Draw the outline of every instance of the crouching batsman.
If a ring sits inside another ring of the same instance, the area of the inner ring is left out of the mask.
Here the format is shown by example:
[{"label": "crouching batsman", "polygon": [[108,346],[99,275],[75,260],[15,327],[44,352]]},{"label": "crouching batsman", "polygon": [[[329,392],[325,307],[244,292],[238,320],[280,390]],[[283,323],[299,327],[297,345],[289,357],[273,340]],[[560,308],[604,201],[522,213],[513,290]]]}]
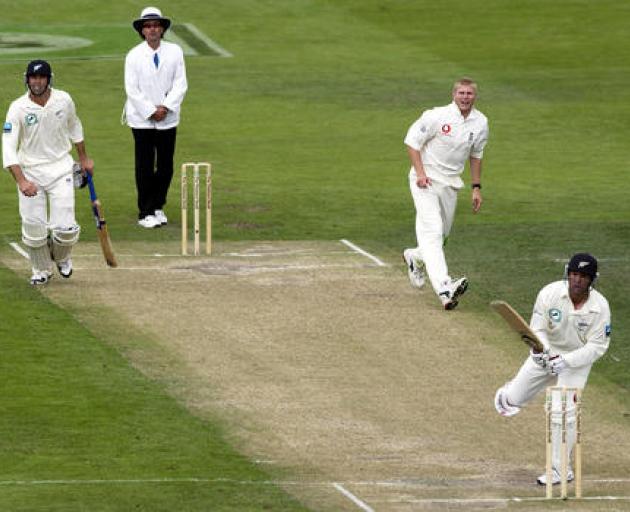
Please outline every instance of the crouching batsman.
[{"label": "crouching batsman", "polygon": [[[532,351],[514,378],[498,390],[495,397],[495,406],[498,413],[504,416],[513,416],[537,394],[550,386],[559,386],[584,389],[592,364],[606,352],[610,343],[611,319],[609,305],[604,296],[593,288],[598,272],[597,260],[590,254],[578,253],[571,258],[566,268],[565,279],[547,285],[539,293],[534,306],[530,326],[545,347],[541,353]],[[554,484],[560,483],[562,415],[556,405],[552,403],[551,417],[552,453],[552,476]],[[569,399],[566,412],[567,428],[567,447],[570,458],[576,438],[575,396]],[[546,475],[542,474],[537,480],[540,485],[546,485]],[[569,468],[566,481],[574,480],[573,470]]]},{"label": "crouching batsman", "polygon": [[[3,165],[13,176],[17,184],[20,214],[22,222],[22,240],[27,249],[32,267],[31,285],[40,285],[48,282],[55,266],[62,277],[69,278],[72,273],[71,251],[79,238],[80,228],[75,219],[74,186],[84,184],[84,171],[93,173],[93,162],[86,153],[82,127],[71,98],[66,92],[52,88],[52,69],[46,61],[34,60],[28,64],[25,74],[27,92],[10,104],[3,130]],[[74,144],[81,167],[73,174],[73,159],[70,153]]]}]

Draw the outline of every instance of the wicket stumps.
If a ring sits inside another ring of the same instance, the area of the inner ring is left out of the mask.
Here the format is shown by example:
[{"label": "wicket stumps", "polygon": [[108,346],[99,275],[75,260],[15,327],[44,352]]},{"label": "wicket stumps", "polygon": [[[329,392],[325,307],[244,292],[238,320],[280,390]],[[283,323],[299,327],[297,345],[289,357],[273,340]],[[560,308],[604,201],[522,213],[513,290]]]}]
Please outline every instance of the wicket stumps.
[{"label": "wicket stumps", "polygon": [[181,216],[182,234],[181,247],[183,256],[188,254],[188,171],[192,171],[193,185],[193,191],[194,255],[200,255],[200,175],[205,169],[206,199],[206,230],[205,251],[207,255],[211,255],[212,239],[211,227],[212,225],[212,173],[211,164],[207,162],[187,162],[182,164],[181,169]]},{"label": "wicket stumps", "polygon": [[[560,427],[560,496],[563,500],[568,498],[568,472],[570,455],[569,450],[569,440],[568,415],[574,415],[575,431],[575,443],[573,451],[574,457],[574,472],[575,498],[582,498],[582,458],[581,433],[582,427],[581,423],[582,407],[581,388],[571,387],[549,386],[546,390],[545,410],[546,414],[546,499],[553,499],[553,454],[554,450],[553,443],[553,415],[560,415],[561,422]],[[574,409],[568,406],[571,399],[574,403]]]}]

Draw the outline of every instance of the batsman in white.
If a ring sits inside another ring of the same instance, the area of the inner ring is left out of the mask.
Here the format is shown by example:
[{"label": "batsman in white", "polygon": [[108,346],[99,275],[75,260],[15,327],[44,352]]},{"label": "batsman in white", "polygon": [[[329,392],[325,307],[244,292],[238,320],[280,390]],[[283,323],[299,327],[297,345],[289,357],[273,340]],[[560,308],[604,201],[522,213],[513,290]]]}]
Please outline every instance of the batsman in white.
[{"label": "batsman in white", "polygon": [[477,84],[469,78],[463,78],[455,82],[452,91],[452,102],[448,105],[427,110],[411,125],[404,140],[412,166],[409,173],[409,183],[416,211],[415,229],[418,246],[413,249],[406,249],[403,254],[412,286],[422,288],[425,281],[425,271],[444,308],[449,311],[457,306],[459,298],[467,289],[468,282],[465,276],[454,280],[449,274],[443,248],[452,226],[456,209],[458,192],[464,184],[460,176],[468,159],[472,180],[472,206],[474,214],[478,212],[482,205],[481,184],[481,172],[483,152],[489,135],[487,118],[473,106],[477,97]]},{"label": "batsman in white", "polygon": [[[593,288],[598,275],[598,264],[596,259],[588,253],[576,253],[570,260],[565,271],[565,279],[547,285],[538,293],[529,325],[546,348],[541,354],[532,352],[513,379],[500,388],[495,395],[495,405],[497,412],[503,416],[514,416],[538,393],[552,385],[584,389],[593,363],[607,351],[610,342],[611,326],[611,316],[608,302],[602,294]],[[551,408],[553,484],[560,483],[560,443],[562,416],[560,399],[553,398]],[[567,449],[570,456],[576,437],[575,397],[571,397],[567,409]],[[540,485],[546,484],[546,475],[542,474],[537,480]],[[567,481],[573,480],[573,472],[569,468]]]},{"label": "batsman in white", "polygon": [[11,103],[4,123],[2,143],[3,155],[3,165],[13,176],[17,184],[19,203],[19,211],[22,221],[22,240],[27,249],[32,267],[31,283],[35,285],[46,284],[52,275],[54,261],[61,276],[68,279],[72,273],[71,251],[79,239],[80,227],[75,220],[74,181],[82,182],[82,174],[73,175],[73,159],[70,153],[74,144],[80,161],[80,168],[93,174],[93,162],[86,153],[82,125],[76,113],[74,102],[67,92],[52,88],[53,74],[48,61],[34,60],[29,63],[25,73],[26,93]]}]

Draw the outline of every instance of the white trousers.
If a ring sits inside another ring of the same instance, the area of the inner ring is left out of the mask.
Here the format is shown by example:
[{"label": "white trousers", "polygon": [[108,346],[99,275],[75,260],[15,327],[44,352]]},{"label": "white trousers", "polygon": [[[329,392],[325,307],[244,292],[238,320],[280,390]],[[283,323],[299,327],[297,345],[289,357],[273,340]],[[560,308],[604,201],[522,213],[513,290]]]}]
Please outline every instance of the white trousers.
[{"label": "white trousers", "polygon": [[[25,197],[18,189],[19,205],[19,211],[22,221],[23,234],[30,236],[34,226],[44,227],[51,230],[64,230],[76,226],[75,211],[74,188],[72,175],[68,174],[45,187],[38,186],[37,196],[31,197]],[[48,211],[48,202],[50,206],[50,211]]]},{"label": "white trousers", "polygon": [[[591,365],[575,368],[567,368],[558,376],[551,375],[528,357],[513,380],[507,383],[504,389],[505,396],[509,404],[522,407],[537,394],[550,386],[572,387],[584,389],[590,372]],[[562,409],[559,393],[553,393],[552,397],[551,412],[552,446],[552,464],[558,471],[561,467],[561,445]],[[574,395],[570,394],[567,404],[566,426],[567,430],[567,450],[570,458],[576,439],[576,417]]]},{"label": "white trousers", "polygon": [[418,247],[414,250],[414,256],[425,263],[425,270],[436,293],[441,293],[445,283],[451,280],[448,270],[443,248],[446,239],[451,231],[457,204],[457,189],[435,181],[425,189],[417,186],[416,181],[417,177],[414,168],[409,172],[409,184],[416,211],[415,227]]},{"label": "white trousers", "polygon": [[516,376],[511,381],[507,383],[504,389],[505,395],[509,404],[520,407],[524,406],[538,394],[549,386],[555,386],[574,387],[584,389],[591,369],[591,365],[575,368],[567,368],[557,377],[549,374],[547,370],[537,365],[529,356],[519,370]]}]

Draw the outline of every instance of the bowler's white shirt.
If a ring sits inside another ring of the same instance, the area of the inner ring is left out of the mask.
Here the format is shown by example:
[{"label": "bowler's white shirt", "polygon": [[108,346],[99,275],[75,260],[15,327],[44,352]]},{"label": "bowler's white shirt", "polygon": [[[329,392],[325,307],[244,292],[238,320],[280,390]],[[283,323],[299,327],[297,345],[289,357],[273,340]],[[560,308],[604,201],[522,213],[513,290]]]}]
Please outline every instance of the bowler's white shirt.
[{"label": "bowler's white shirt", "polygon": [[602,356],[608,348],[610,340],[611,320],[609,305],[604,296],[595,289],[591,289],[587,301],[579,310],[575,310],[569,295],[567,280],[552,283],[546,286],[539,292],[533,311],[530,326],[551,352],[561,354],[569,367],[579,367],[591,364]]},{"label": "bowler's white shirt", "polygon": [[5,121],[2,140],[3,168],[7,168],[12,165],[20,165],[25,175],[42,186],[46,186],[65,174],[71,172],[73,161],[71,154],[72,145],[83,141],[83,129],[80,121],[76,114],[75,106],[69,94],[61,90],[51,89],[49,98],[45,105],[41,106],[31,100],[28,92],[11,103]]},{"label": "bowler's white shirt", "polygon": [[[181,105],[187,90],[187,83],[184,59],[182,50],[178,45],[162,40],[156,52],[144,41],[133,48],[128,52],[125,62],[125,88],[127,96],[125,107],[126,123],[133,128],[144,128],[167,129],[177,126],[179,122]],[[163,121],[157,122],[149,119],[159,105],[164,105],[168,110],[167,116]],[[157,52],[160,63],[156,69],[154,62],[154,56]]]},{"label": "bowler's white shirt", "polygon": [[[431,109],[422,113],[421,117],[411,125],[404,140],[405,144],[420,152],[423,166],[428,177],[435,180],[458,189],[464,185],[460,176],[469,157],[481,159],[489,134],[487,117],[479,111],[473,108],[465,119],[454,102],[448,105]],[[413,166],[411,171],[415,173]]]}]

